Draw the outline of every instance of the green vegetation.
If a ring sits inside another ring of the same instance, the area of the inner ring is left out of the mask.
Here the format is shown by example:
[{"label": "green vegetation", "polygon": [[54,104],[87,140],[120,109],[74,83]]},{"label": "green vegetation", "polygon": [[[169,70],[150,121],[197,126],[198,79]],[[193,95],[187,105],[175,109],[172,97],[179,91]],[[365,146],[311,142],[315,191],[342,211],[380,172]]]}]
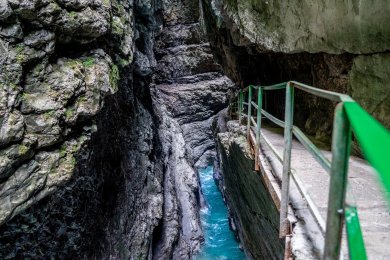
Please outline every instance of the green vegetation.
[{"label": "green vegetation", "polygon": [[128,66],[130,63],[130,61],[125,59],[120,58],[119,61],[119,66],[122,67]]},{"label": "green vegetation", "polygon": [[89,68],[91,68],[95,63],[95,58],[93,57],[87,57],[83,62],[84,67]]},{"label": "green vegetation", "polygon": [[66,65],[72,69],[75,70],[80,68],[81,62],[78,60],[70,60],[66,62]]},{"label": "green vegetation", "polygon": [[25,62],[26,58],[25,51],[25,46],[21,44],[18,44],[15,48],[16,56],[16,60],[18,63],[22,63]]},{"label": "green vegetation", "polygon": [[65,112],[65,118],[68,119],[69,119],[73,116],[74,112],[74,108],[72,106],[71,108],[67,108]]},{"label": "green vegetation", "polygon": [[111,87],[112,87],[114,91],[117,91],[118,89],[119,71],[118,68],[114,63],[111,67],[109,78]]},{"label": "green vegetation", "polygon": [[23,155],[27,153],[29,150],[29,148],[28,147],[24,145],[20,145],[19,148],[19,154]]},{"label": "green vegetation", "polygon": [[112,33],[116,34],[121,35],[124,33],[124,28],[122,27],[124,27],[121,21],[118,17],[114,16],[111,23],[112,31]]},{"label": "green vegetation", "polygon": [[22,95],[22,100],[27,102],[32,99],[31,94],[27,93],[24,92]]},{"label": "green vegetation", "polygon": [[75,155],[72,155],[71,159],[71,163],[74,167],[76,164],[76,160],[74,156]]},{"label": "green vegetation", "polygon": [[73,18],[74,19],[77,15],[77,13],[73,11],[69,12],[69,17]]},{"label": "green vegetation", "polygon": [[84,103],[87,99],[86,100],[86,96],[83,95],[78,98],[78,102]]},{"label": "green vegetation", "polygon": [[47,120],[54,116],[55,111],[47,111],[49,112],[45,112],[43,115],[44,119]]},{"label": "green vegetation", "polygon": [[65,157],[67,153],[65,145],[64,147],[63,145],[60,149],[60,158],[61,158]]}]

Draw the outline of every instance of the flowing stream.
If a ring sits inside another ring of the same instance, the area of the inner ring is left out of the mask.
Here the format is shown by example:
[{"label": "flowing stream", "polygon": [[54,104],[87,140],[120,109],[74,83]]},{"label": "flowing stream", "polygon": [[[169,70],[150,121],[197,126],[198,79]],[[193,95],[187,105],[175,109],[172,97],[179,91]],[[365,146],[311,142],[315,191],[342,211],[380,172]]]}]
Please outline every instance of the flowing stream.
[{"label": "flowing stream", "polygon": [[195,259],[200,260],[206,260],[213,259],[220,260],[224,259],[235,260],[240,260],[245,259],[245,254],[240,250],[239,245],[234,235],[229,226],[228,216],[228,212],[223,200],[222,196],[213,178],[213,167],[211,166],[199,170],[199,174],[202,190],[207,206],[201,210],[201,217],[205,238],[205,244]]}]

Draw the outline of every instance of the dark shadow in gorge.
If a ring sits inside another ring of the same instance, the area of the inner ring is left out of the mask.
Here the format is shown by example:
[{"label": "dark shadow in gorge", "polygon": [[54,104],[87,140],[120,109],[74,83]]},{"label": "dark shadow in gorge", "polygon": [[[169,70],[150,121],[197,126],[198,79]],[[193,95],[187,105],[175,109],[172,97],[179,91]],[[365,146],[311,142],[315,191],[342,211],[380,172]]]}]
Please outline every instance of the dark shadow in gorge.
[{"label": "dark shadow in gorge", "polygon": [[[139,163],[146,159],[155,162],[156,158],[155,150],[159,148],[154,137],[151,113],[145,107],[144,103],[149,101],[143,96],[140,101],[133,93],[133,82],[131,77],[122,76],[117,93],[106,98],[104,108],[96,118],[97,132],[93,134],[91,140],[76,157],[77,165],[71,179],[63,187],[59,187],[54,194],[43,199],[19,215],[15,217],[0,227],[0,251],[1,258],[11,257],[16,259],[50,257],[61,259],[70,258],[99,258],[112,252],[111,246],[121,240],[126,240],[136,214],[142,209],[142,205],[128,196],[129,192],[136,198],[141,197],[147,171],[151,172],[150,165]],[[139,149],[144,141],[152,143],[153,149],[149,151]],[[121,75],[132,75],[132,68],[128,67],[121,70]],[[147,138],[143,137],[138,127],[144,127],[149,134]],[[157,166],[154,171],[158,178],[160,172]],[[121,227],[115,226],[122,221],[126,220]]]}]

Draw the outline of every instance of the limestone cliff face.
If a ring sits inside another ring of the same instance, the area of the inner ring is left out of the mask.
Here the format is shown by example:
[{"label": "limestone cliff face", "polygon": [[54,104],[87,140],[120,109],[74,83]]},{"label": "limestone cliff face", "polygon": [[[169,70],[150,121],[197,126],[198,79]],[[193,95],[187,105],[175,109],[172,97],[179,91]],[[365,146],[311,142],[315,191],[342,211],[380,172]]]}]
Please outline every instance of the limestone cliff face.
[{"label": "limestone cliff face", "polygon": [[215,155],[215,148],[210,127],[216,114],[228,104],[227,94],[233,83],[221,73],[221,68],[215,61],[199,24],[200,13],[198,1],[112,0],[83,1],[79,0],[9,0],[0,2],[0,154],[0,258],[15,258],[189,259],[197,252],[203,240],[199,217],[200,197],[199,183],[195,167],[207,165]]},{"label": "limestone cliff face", "polygon": [[155,64],[153,45],[155,34],[161,24],[158,19],[161,6],[153,1],[112,0],[80,1],[69,1],[8,0],[0,2],[0,230],[0,258],[80,258],[84,257],[123,258],[145,258],[149,255],[154,230],[162,216],[162,167],[155,155],[159,148],[155,130],[148,87]]},{"label": "limestone cliff face", "polygon": [[[95,130],[94,118],[103,106],[104,97],[117,91],[118,68],[106,51],[99,47],[76,51],[66,48],[68,42],[74,39],[74,46],[79,46],[95,40],[100,36],[110,33],[111,5],[101,2],[91,5],[86,2],[66,2],[64,7],[54,2],[26,1],[2,1],[1,11],[2,15],[0,47],[1,51],[0,96],[0,119],[1,175],[2,183],[1,224],[27,207],[50,193],[63,182],[70,179],[76,163],[74,156],[87,141]],[[122,57],[129,59],[132,54],[128,47]],[[126,17],[127,27],[131,25],[130,17]],[[18,180],[25,177],[23,186]],[[80,10],[70,12],[65,8]],[[132,37],[131,30],[128,36]]]},{"label": "limestone cliff face", "polygon": [[[202,0],[205,22],[213,50],[226,73],[238,84],[271,84],[291,80],[297,80],[317,87],[349,94],[374,116],[386,126],[390,127],[388,116],[390,109],[389,95],[390,91],[389,73],[382,73],[390,70],[388,52],[390,48],[390,32],[388,27],[389,17],[386,13],[390,10],[389,1],[378,1],[374,3],[362,1],[321,1],[313,3],[286,1],[248,1]],[[331,121],[334,104],[313,97],[297,91],[296,122],[310,134],[315,135],[320,139],[327,140],[331,132]],[[280,117],[283,115],[282,94],[268,93],[266,105],[269,110]]]},{"label": "limestone cliff face", "polygon": [[259,50],[288,53],[307,52],[314,53],[323,52],[335,54],[346,52],[357,54],[384,52],[389,49],[390,41],[390,28],[386,26],[390,21],[387,13],[390,9],[390,3],[385,0],[375,1],[375,3],[357,0],[347,1],[332,1],[304,2],[271,0],[265,1],[235,0],[214,0],[210,2],[215,12],[222,20],[231,22],[229,27],[234,30],[233,40],[236,45],[245,45],[253,42]]},{"label": "limestone cliff face", "polygon": [[211,162],[215,155],[215,145],[213,140],[211,126],[216,114],[227,106],[229,89],[233,88],[233,83],[226,77],[221,74],[220,66],[214,62],[211,50],[203,34],[199,21],[199,7],[197,1],[164,1],[164,22],[165,26],[157,38],[155,49],[157,61],[156,71],[152,88],[153,107],[158,119],[158,135],[161,141],[162,151],[160,155],[164,163],[164,175],[163,180],[164,192],[163,218],[158,228],[159,234],[155,237],[153,255],[154,259],[191,259],[198,250],[204,240],[199,215],[201,200],[200,187],[196,168],[204,166]]}]

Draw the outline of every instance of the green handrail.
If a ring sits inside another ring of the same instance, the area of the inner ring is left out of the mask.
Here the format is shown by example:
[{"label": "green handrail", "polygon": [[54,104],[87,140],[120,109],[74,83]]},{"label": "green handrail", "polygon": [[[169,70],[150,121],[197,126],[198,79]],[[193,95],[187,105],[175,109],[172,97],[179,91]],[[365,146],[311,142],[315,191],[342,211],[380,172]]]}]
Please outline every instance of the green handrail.
[{"label": "green handrail", "polygon": [[345,102],[344,105],[349,120],[352,126],[353,131],[360,145],[365,157],[376,170],[384,187],[387,191],[387,196],[390,202],[390,132],[371,116],[355,102]]},{"label": "green handrail", "polygon": [[345,213],[346,227],[348,239],[348,244],[349,248],[353,248],[353,250],[349,250],[349,254],[351,259],[356,260],[362,260],[366,259],[366,252],[363,238],[358,215],[356,207],[350,206],[348,204],[345,208]]},{"label": "green handrail", "polygon": [[[238,105],[240,125],[244,109],[244,105],[248,106],[247,123],[247,133],[248,139],[252,122],[256,128],[256,170],[260,170],[257,163],[260,140],[261,119],[263,115],[285,129],[285,146],[283,159],[278,155],[283,165],[281,214],[280,219],[280,233],[281,237],[288,235],[289,230],[288,226],[287,213],[290,175],[294,176],[293,180],[296,181],[297,176],[290,174],[291,142],[293,133],[325,170],[331,174],[325,241],[324,259],[335,259],[339,257],[341,242],[341,232],[344,218],[346,225],[350,259],[366,259],[366,252],[356,207],[346,205],[345,200],[352,130],[355,135],[365,156],[377,172],[387,194],[387,198],[390,202],[390,165],[388,161],[390,150],[390,132],[358,105],[352,98],[347,95],[316,88],[295,81],[291,81],[268,86],[249,86],[238,93]],[[335,112],[332,148],[332,162],[328,161],[320,151],[300,129],[293,124],[294,87],[317,96],[339,102]],[[285,121],[280,120],[270,114],[262,108],[263,90],[280,90],[286,88],[286,102]],[[317,209],[311,209],[318,223],[324,223]],[[252,89],[257,89],[257,105],[252,100]],[[307,200],[312,201],[303,187],[299,187],[301,193]],[[253,107],[257,111],[256,120],[251,116]],[[245,92],[248,92],[248,102],[243,101]]]}]

